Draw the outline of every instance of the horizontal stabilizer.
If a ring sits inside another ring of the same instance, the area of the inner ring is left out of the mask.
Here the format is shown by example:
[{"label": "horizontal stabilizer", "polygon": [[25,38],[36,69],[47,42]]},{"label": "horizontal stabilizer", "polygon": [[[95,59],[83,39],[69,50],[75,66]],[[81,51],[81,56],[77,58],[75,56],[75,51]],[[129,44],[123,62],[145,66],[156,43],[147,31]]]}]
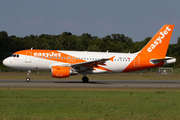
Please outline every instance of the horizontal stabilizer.
[{"label": "horizontal stabilizer", "polygon": [[163,62],[173,61],[173,63],[176,62],[176,58],[170,57],[165,57],[167,58],[157,59],[152,59],[151,58],[150,63],[154,64],[158,64],[160,62],[165,61]]}]

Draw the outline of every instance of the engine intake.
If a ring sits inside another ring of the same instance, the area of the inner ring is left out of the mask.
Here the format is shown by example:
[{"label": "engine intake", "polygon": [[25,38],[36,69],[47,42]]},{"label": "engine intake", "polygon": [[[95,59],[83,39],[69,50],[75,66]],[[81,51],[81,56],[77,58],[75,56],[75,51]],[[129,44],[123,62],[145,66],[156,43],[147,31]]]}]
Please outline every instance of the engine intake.
[{"label": "engine intake", "polygon": [[57,66],[53,66],[51,70],[52,77],[58,78],[62,78],[69,77],[71,75],[77,75],[78,74],[73,68],[69,67]]}]

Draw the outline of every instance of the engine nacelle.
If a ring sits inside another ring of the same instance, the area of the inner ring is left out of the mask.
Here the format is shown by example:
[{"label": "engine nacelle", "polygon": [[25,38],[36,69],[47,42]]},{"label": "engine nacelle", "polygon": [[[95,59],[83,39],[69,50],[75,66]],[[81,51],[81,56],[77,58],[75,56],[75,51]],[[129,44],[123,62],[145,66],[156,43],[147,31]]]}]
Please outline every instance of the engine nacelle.
[{"label": "engine nacelle", "polygon": [[51,72],[52,76],[53,77],[58,78],[62,78],[69,77],[71,75],[76,75],[79,74],[75,71],[73,71],[75,70],[70,67],[58,66],[52,66]]}]

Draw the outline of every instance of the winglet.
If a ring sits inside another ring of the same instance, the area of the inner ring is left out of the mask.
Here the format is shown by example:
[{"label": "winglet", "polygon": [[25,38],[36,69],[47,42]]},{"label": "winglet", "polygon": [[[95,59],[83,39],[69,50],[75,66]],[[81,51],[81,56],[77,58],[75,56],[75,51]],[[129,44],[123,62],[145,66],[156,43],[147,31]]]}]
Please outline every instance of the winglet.
[{"label": "winglet", "polygon": [[112,57],[108,59],[111,60],[113,63],[113,59],[115,56]]}]

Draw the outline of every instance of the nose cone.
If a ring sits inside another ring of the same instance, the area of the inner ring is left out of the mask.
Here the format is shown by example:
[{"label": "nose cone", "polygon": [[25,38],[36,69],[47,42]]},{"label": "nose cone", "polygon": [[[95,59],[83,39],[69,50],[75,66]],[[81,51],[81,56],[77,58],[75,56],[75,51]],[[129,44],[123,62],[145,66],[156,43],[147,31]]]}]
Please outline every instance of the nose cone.
[{"label": "nose cone", "polygon": [[7,58],[3,60],[3,64],[6,66],[10,65],[9,64],[9,60]]}]

